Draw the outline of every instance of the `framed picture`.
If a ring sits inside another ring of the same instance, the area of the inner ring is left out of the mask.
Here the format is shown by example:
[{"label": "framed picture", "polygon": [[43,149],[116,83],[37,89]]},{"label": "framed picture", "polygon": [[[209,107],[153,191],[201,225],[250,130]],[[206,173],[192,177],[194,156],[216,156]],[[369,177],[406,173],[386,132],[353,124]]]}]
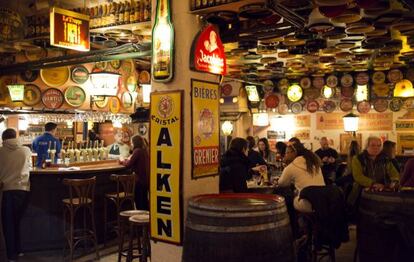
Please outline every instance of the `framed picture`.
[{"label": "framed picture", "polygon": [[217,83],[191,79],[191,100],[192,140],[192,179],[218,175],[219,167],[220,150],[219,149],[219,128],[220,124],[219,113],[219,84]]},{"label": "framed picture", "polygon": [[363,148],[362,141],[362,134],[356,134],[356,137],[353,137],[351,133],[343,133],[341,134],[340,135],[340,153],[343,154],[348,154],[349,146],[352,140],[356,140],[360,146],[362,148]]}]

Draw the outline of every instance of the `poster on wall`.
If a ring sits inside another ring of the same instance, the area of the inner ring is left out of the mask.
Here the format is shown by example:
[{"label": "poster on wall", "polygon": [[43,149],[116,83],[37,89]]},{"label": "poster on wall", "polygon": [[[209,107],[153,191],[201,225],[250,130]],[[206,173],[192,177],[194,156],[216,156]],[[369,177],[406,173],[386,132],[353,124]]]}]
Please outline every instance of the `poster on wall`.
[{"label": "poster on wall", "polygon": [[150,222],[150,227],[151,237],[155,240],[177,244],[182,244],[182,201],[181,196],[182,160],[182,140],[183,130],[182,91],[170,91],[166,92],[151,92],[150,122]]},{"label": "poster on wall", "polygon": [[357,135],[356,133],[356,138],[353,137],[352,134],[348,133],[344,133],[340,134],[340,153],[343,154],[348,154],[350,144],[352,140],[356,140],[361,147],[362,148],[363,148],[362,143],[362,134],[358,133]]},{"label": "poster on wall", "polygon": [[402,155],[414,155],[414,134],[408,133],[398,133],[397,136],[397,154]]},{"label": "poster on wall", "polygon": [[219,113],[219,84],[217,83],[203,81],[192,79],[191,83],[192,129],[192,178],[194,179],[209,176],[213,176],[218,174],[219,164]]},{"label": "poster on wall", "polygon": [[298,138],[300,141],[309,140],[310,140],[310,130],[296,130],[293,135],[293,136]]},{"label": "poster on wall", "polygon": [[[359,114],[359,131],[391,131],[393,128],[393,120],[392,113],[371,113],[367,114]],[[330,114],[322,113],[316,113],[316,130],[343,130],[343,119],[344,113],[328,113]]]}]

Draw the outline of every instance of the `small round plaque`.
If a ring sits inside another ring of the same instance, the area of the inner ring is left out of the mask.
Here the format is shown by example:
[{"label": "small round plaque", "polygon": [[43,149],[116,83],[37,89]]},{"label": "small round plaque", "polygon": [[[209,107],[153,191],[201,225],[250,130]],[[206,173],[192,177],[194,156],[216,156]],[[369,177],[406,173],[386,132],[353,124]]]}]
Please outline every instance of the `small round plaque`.
[{"label": "small round plaque", "polygon": [[340,105],[340,109],[343,111],[348,112],[346,111],[351,111],[353,107],[353,104],[352,99],[346,98],[345,98],[341,100]]},{"label": "small round plaque", "polygon": [[376,111],[381,113],[386,111],[388,107],[388,101],[386,99],[378,98],[379,99],[375,99],[373,103],[374,108]]},{"label": "small round plaque", "polygon": [[279,114],[283,115],[287,113],[289,108],[287,104],[279,104],[278,109]]},{"label": "small round plaque", "polygon": [[41,92],[38,86],[31,84],[26,84],[24,90],[24,94],[23,103],[28,106],[33,106],[37,104],[41,101]]},{"label": "small round plaque", "polygon": [[302,112],[302,110],[303,108],[301,103],[300,102],[296,102],[291,104],[291,109],[292,113],[297,114],[301,112]]},{"label": "small round plaque", "polygon": [[42,101],[46,108],[53,109],[57,109],[61,107],[63,105],[64,101],[64,96],[62,92],[58,89],[54,88],[50,88],[43,92],[42,97]]},{"label": "small round plaque", "polygon": [[326,84],[328,87],[333,88],[337,86],[338,84],[338,78],[334,75],[329,75],[326,80]]},{"label": "small round plaque", "polygon": [[38,77],[39,75],[39,71],[37,70],[26,70],[22,72],[21,72],[20,76],[23,81],[27,82],[31,82],[35,81]]},{"label": "small round plaque", "polygon": [[326,101],[324,101],[323,106],[323,110],[328,113],[329,113],[333,112],[336,108],[336,103],[334,101],[328,100]]},{"label": "small round plaque", "polygon": [[359,113],[367,113],[369,112],[371,108],[371,104],[367,101],[362,101],[357,103],[357,109]]},{"label": "small round plaque", "polygon": [[71,78],[74,83],[78,84],[82,84],[86,82],[88,80],[89,76],[89,71],[83,66],[75,66],[77,67],[73,67],[71,73]]},{"label": "small round plaque", "polygon": [[344,87],[352,87],[353,83],[353,79],[352,75],[348,74],[344,74],[341,78],[341,86]]},{"label": "small round plaque", "polygon": [[79,107],[84,103],[86,99],[86,95],[84,90],[81,87],[77,86],[69,86],[65,91],[65,95],[64,93],[66,103],[73,107]]},{"label": "small round plaque", "polygon": [[396,112],[400,111],[403,104],[403,101],[402,100],[398,98],[393,98],[395,99],[392,99],[389,105],[390,110],[394,112]]},{"label": "small round plaque", "polygon": [[381,71],[376,71],[378,72],[374,72],[372,76],[372,82],[375,84],[380,84],[384,83],[386,78],[385,74]]},{"label": "small round plaque", "polygon": [[133,99],[132,95],[128,92],[124,92],[122,95],[122,106],[126,109],[128,109],[132,107],[133,105]]},{"label": "small round plaque", "polygon": [[312,101],[308,101],[307,104],[307,110],[311,113],[312,113],[316,112],[319,108],[319,103],[317,101],[313,100]]},{"label": "small round plaque", "polygon": [[109,108],[111,113],[116,114],[120,111],[121,104],[119,98],[117,97],[110,97],[109,100]]}]

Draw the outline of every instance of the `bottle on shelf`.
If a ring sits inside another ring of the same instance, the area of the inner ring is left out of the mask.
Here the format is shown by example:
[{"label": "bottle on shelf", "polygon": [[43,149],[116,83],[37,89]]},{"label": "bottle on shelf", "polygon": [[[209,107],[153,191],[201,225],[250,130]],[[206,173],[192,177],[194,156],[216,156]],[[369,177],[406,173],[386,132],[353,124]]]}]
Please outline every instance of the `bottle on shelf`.
[{"label": "bottle on shelf", "polygon": [[129,21],[130,23],[134,23],[135,21],[135,1],[133,0],[131,0],[130,5],[129,17]]},{"label": "bottle on shelf", "polygon": [[80,144],[76,143],[76,146],[74,151],[75,155],[76,162],[81,162],[81,157]]},{"label": "bottle on shelf", "polygon": [[105,155],[104,144],[104,140],[101,140],[101,141],[99,149],[99,158],[102,160],[106,160]]},{"label": "bottle on shelf", "polygon": [[61,148],[60,157],[61,155],[61,160],[62,164],[65,164],[66,152],[65,148],[64,150],[65,138],[63,138]]},{"label": "bottle on shelf", "polygon": [[69,144],[68,154],[69,156],[69,163],[71,163],[75,162],[75,156],[73,146],[74,142],[72,141],[70,141]]},{"label": "bottle on shelf", "polygon": [[135,3],[134,20],[135,23],[140,22],[141,22],[141,0],[137,0]]},{"label": "bottle on shelf", "polygon": [[85,142],[85,147],[82,146],[83,143],[81,143],[81,158],[82,160],[80,161],[86,162],[88,160],[87,149],[86,151],[87,146],[87,142]]},{"label": "bottle on shelf", "polygon": [[102,7],[101,25],[101,27],[106,27],[107,25],[107,5],[105,4],[103,4]]},{"label": "bottle on shelf", "polygon": [[130,2],[127,1],[125,4],[124,13],[124,24],[129,24],[130,22]]},{"label": "bottle on shelf", "polygon": [[152,32],[153,53],[152,54],[152,73],[154,80],[163,81],[167,81],[171,79],[173,75],[173,49],[174,29],[171,20],[170,15],[169,0],[157,0],[156,15],[155,23]]},{"label": "bottle on shelf", "polygon": [[92,151],[93,153],[92,148],[92,143],[94,142],[90,141],[89,140],[89,144],[87,149],[88,157],[88,161],[92,162],[93,160],[93,156]]},{"label": "bottle on shelf", "polygon": [[124,4],[122,1],[120,4],[119,2],[118,13],[117,25],[122,25],[124,22]]},{"label": "bottle on shelf", "polygon": [[50,151],[50,155],[51,163],[53,164],[55,163],[56,149],[56,141],[54,141],[52,149]]},{"label": "bottle on shelf", "polygon": [[149,0],[145,0],[144,16],[143,22],[144,21],[150,21],[151,19],[151,4]]}]

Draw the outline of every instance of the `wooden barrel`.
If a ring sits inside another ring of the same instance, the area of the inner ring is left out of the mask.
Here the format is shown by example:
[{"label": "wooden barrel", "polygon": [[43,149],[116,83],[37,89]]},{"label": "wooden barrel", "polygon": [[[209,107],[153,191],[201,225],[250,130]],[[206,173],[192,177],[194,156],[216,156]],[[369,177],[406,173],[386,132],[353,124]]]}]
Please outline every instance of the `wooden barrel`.
[{"label": "wooden barrel", "polygon": [[361,198],[359,209],[360,216],[359,217],[357,230],[358,253],[361,262],[370,261],[382,262],[405,261],[414,261],[414,256],[410,252],[414,247],[414,233],[411,229],[414,217],[414,194],[363,192]]},{"label": "wooden barrel", "polygon": [[259,262],[294,261],[293,240],[287,211],[284,198],[276,195],[254,194],[212,194],[193,197],[189,202],[187,219],[185,229],[183,256],[182,262]]}]

